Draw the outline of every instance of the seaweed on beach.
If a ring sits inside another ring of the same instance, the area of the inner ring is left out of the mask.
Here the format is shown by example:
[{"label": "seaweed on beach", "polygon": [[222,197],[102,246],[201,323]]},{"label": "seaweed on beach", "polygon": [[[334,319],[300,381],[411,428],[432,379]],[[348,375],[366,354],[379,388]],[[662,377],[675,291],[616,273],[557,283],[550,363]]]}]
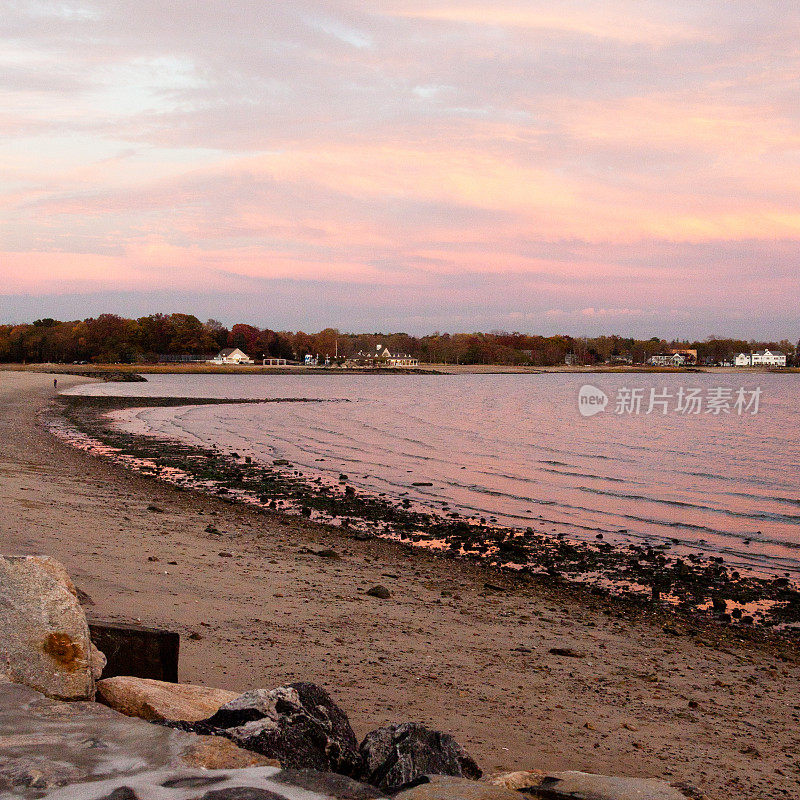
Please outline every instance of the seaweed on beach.
[{"label": "seaweed on beach", "polygon": [[612,544],[599,539],[589,542],[535,529],[536,519],[525,529],[508,529],[476,516],[466,517],[453,510],[436,511],[414,507],[408,498],[397,501],[356,489],[343,474],[336,483],[306,475],[282,459],[268,465],[215,447],[197,446],[154,436],[133,435],[114,428],[107,414],[121,409],[212,404],[283,402],[347,402],[304,398],[245,399],[100,397],[64,395],[59,398],[62,417],[83,440],[84,449],[113,458],[141,472],[185,488],[209,492],[227,501],[245,503],[264,513],[294,513],[350,531],[357,538],[380,536],[435,550],[447,556],[477,559],[520,575],[540,576],[589,585],[594,593],[648,600],[688,612],[709,614],[724,622],[744,626],[758,625],[793,632],[800,619],[800,588],[786,576],[772,578],[747,574],[726,564],[723,558],[694,553],[670,554],[670,544]]}]

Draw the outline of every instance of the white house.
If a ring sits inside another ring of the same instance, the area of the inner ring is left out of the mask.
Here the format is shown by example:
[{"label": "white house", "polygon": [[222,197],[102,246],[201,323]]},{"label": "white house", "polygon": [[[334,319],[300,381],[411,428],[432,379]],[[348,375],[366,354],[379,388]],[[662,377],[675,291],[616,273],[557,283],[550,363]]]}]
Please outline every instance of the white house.
[{"label": "white house", "polygon": [[383,365],[395,367],[415,367],[419,365],[419,360],[407,354],[392,354],[387,347],[381,345],[377,345],[374,353],[360,351],[355,358],[357,362],[363,365]]},{"label": "white house", "polygon": [[787,364],[787,357],[783,352],[766,350],[747,353],[740,353],[736,355],[734,362],[735,366],[740,367],[758,366],[779,367],[785,367]]},{"label": "white house", "polygon": [[771,351],[767,349],[750,354],[753,366],[759,365],[777,367],[785,367],[787,363],[787,358],[784,353],[777,351]]},{"label": "white house", "polygon": [[672,367],[677,367],[684,366],[686,362],[686,357],[680,353],[671,353],[667,354],[661,354],[655,355],[648,359],[648,363],[655,366]]},{"label": "white house", "polygon": [[244,352],[237,348],[228,348],[222,350],[212,359],[207,363],[218,365],[231,365],[254,364],[254,361]]}]

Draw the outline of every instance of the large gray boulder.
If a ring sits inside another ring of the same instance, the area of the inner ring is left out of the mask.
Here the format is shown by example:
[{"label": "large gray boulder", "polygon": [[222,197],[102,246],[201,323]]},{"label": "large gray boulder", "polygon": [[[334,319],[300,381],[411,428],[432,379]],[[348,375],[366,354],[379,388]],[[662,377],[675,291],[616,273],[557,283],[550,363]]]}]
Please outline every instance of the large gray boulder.
[{"label": "large gray boulder", "polygon": [[455,740],[452,736],[428,728],[418,723],[406,723],[380,728],[368,734],[360,745],[360,751],[364,764],[364,777],[368,782],[386,791],[394,791],[424,775],[444,775],[477,780],[482,774],[476,763]]},{"label": "large gray boulder", "polygon": [[74,585],[60,563],[46,556],[0,556],[0,672],[4,672],[11,681],[29,686],[52,698],[71,700],[93,698],[95,691],[95,683],[105,665],[105,658],[92,644],[86,619]]},{"label": "large gray boulder", "polygon": [[312,683],[298,682],[270,690],[252,690],[225,704],[211,717],[201,722],[178,725],[181,729],[203,734],[213,734],[226,736],[239,746],[278,760],[284,769],[309,769],[330,772],[356,777],[361,774],[361,761],[356,737],[345,714],[334,702],[326,690]]}]

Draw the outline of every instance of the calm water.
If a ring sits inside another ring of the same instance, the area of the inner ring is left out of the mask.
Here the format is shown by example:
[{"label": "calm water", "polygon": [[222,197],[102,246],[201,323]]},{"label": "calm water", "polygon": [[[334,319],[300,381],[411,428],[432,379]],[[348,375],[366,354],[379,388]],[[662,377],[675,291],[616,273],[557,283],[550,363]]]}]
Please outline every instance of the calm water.
[{"label": "calm water", "polygon": [[[545,374],[538,375],[368,376],[148,376],[148,383],[89,385],[69,393],[138,396],[347,398],[350,403],[241,405],[141,409],[114,413],[117,423],[130,432],[172,437],[190,443],[219,446],[266,462],[285,457],[305,472],[334,478],[345,471],[353,485],[372,492],[406,497],[436,509],[444,503],[464,513],[493,518],[505,525],[565,533],[574,538],[593,538],[601,531],[606,541],[677,542],[677,549],[723,554],[727,561],[763,572],[800,574],[800,416],[797,402],[799,385],[797,375],[741,375],[661,374],[603,375]],[[650,388],[676,394],[681,386],[700,388],[704,397],[716,387],[762,389],[759,414],[674,414],[645,414]],[[578,390],[589,382],[610,396],[609,410],[589,419],[578,414]],[[645,401],[640,415],[615,415],[614,402],[622,387],[645,389]],[[431,482],[431,487],[414,487],[413,482]]]}]

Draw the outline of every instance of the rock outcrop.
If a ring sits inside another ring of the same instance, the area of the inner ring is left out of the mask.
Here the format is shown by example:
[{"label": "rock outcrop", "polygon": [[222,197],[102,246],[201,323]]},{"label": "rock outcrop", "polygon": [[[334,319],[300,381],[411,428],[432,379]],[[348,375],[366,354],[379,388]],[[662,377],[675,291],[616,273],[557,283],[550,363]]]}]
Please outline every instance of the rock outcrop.
[{"label": "rock outcrop", "polygon": [[477,780],[482,774],[476,763],[450,735],[429,729],[418,723],[406,723],[377,729],[366,736],[359,748],[364,764],[364,777],[368,782],[386,791],[393,791],[424,775],[444,775]]},{"label": "rock outcrop", "polygon": [[97,699],[121,713],[150,721],[177,720],[196,721],[206,719],[216,712],[220,707],[238,697],[239,693],[197,685],[172,683],[148,679],[118,676],[101,680],[97,684]]},{"label": "rock outcrop", "polygon": [[210,800],[281,800],[372,800],[381,796],[377,790],[339,775],[320,772],[284,771],[263,757],[238,748],[225,738],[199,736],[123,715],[101,704],[88,702],[63,702],[50,699],[26,686],[0,682],[0,798],[71,800],[141,800],[156,797],[166,800],[184,800],[188,797]]},{"label": "rock outcrop", "polygon": [[201,722],[177,724],[181,729],[203,734],[223,735],[241,747],[278,760],[285,769],[309,769],[339,773],[347,776],[358,777],[361,772],[361,761],[356,738],[345,713],[336,705],[325,690],[315,684],[300,682],[270,690],[261,689],[250,691],[224,705],[211,717]]},{"label": "rock outcrop", "polygon": [[29,686],[50,697],[71,700],[87,699],[94,697],[95,683],[105,665],[105,658],[92,644],[85,616],[74,585],[60,563],[46,556],[0,556],[0,672],[5,672],[11,681]]}]

